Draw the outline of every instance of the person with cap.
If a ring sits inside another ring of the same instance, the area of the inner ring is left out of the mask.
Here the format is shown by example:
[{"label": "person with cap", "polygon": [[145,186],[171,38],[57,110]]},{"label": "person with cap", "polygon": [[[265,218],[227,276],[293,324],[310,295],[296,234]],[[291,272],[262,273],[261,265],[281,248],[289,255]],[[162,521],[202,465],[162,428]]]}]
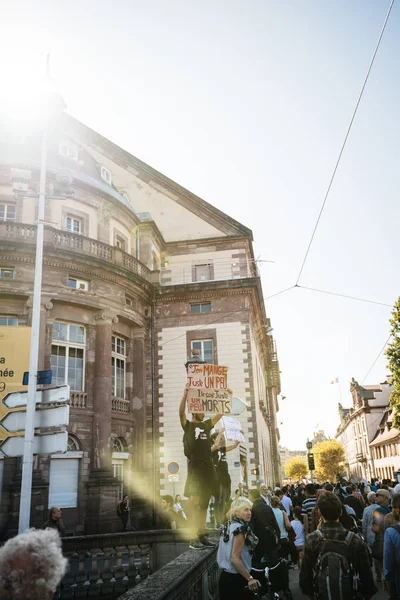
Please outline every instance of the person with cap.
[{"label": "person with cap", "polygon": [[384,533],[384,526],[385,516],[392,512],[389,504],[390,500],[390,494],[388,490],[384,489],[378,489],[376,493],[376,502],[378,505],[373,514],[372,532],[375,533],[375,539],[371,549],[374,560],[376,573],[378,582],[382,581],[383,561]]}]

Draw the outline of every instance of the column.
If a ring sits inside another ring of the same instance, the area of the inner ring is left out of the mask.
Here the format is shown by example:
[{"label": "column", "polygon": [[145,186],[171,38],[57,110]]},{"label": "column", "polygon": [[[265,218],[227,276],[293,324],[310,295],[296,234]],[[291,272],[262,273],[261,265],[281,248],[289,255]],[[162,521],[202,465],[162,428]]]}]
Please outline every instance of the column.
[{"label": "column", "polygon": [[112,350],[111,346],[112,340],[112,324],[118,322],[118,318],[114,315],[106,311],[103,311],[95,315],[96,329],[95,360],[95,373],[93,395],[93,402],[94,416],[93,427],[94,449],[93,462],[94,468],[101,469],[111,469],[111,452],[110,448],[111,428],[112,388]]},{"label": "column", "polygon": [[132,370],[133,374],[132,389],[132,411],[135,424],[135,452],[137,456],[135,467],[139,469],[144,469],[148,468],[146,457],[146,362],[145,331],[141,330],[132,336]]},{"label": "column", "polygon": [[116,508],[118,500],[118,482],[113,476],[111,468],[111,450],[110,446],[111,430],[112,376],[111,362],[112,324],[118,322],[117,316],[105,310],[95,315],[94,319],[96,324],[95,361],[93,392],[93,445],[92,468],[87,485],[87,506],[85,526],[85,534],[93,534],[117,531],[120,524],[116,516]]}]

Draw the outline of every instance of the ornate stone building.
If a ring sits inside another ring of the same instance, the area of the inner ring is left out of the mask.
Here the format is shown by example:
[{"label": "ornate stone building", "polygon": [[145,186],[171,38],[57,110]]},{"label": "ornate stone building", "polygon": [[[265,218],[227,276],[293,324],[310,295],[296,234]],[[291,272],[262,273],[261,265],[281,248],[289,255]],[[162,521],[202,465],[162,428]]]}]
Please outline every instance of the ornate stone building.
[{"label": "ornate stone building", "polygon": [[388,407],[391,388],[387,383],[376,385],[361,385],[352,378],[350,385],[353,403],[351,408],[344,408],[339,404],[340,425],[339,426],[335,438],[343,444],[345,452],[348,475],[359,479],[363,478],[369,481],[377,476],[374,461],[374,454],[370,445],[375,436],[379,425]]},{"label": "ornate stone building", "polygon": [[[248,472],[257,467],[268,484],[279,481],[278,431],[276,422],[277,396],[280,392],[279,364],[264,305],[261,284],[253,254],[251,231],[66,114],[53,125],[49,136],[39,368],[52,368],[54,384],[69,384],[72,389],[68,454],[36,457],[32,503],[32,526],[44,522],[49,504],[60,504],[69,532],[107,531],[119,526],[115,513],[115,505],[124,492],[133,498],[136,526],[144,526],[148,516],[144,500],[151,502],[162,490],[172,491],[167,472],[169,461],[179,462],[184,477],[185,467],[178,416],[178,405],[185,382],[184,364],[192,349],[200,349],[206,361],[229,365],[233,392],[250,404],[241,418],[246,437]],[[35,262],[36,223],[40,157],[40,136],[33,130],[21,135],[0,133],[0,325],[30,326]],[[4,458],[0,460],[1,488],[0,526],[5,536],[15,530],[18,516],[20,480],[20,458]],[[234,484],[240,481],[238,454],[230,460]],[[181,491],[182,476],[176,491]]]}]

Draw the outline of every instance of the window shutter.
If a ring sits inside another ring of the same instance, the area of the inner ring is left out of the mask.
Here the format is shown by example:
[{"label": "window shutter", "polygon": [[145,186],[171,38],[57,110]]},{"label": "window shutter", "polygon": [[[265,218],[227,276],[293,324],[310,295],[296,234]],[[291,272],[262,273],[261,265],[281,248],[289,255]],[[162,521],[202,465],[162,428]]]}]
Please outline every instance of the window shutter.
[{"label": "window shutter", "polygon": [[68,508],[77,507],[78,491],[79,459],[51,459],[50,470],[49,501],[49,507],[53,506],[57,506],[61,508]]}]

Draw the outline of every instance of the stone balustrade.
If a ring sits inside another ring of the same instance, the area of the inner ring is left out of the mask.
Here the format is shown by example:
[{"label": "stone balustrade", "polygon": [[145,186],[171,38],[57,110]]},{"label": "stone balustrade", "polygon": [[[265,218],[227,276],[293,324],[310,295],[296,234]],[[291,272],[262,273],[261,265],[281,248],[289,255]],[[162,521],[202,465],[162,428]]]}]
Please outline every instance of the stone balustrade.
[{"label": "stone balustrade", "polygon": [[116,397],[112,397],[112,411],[115,412],[128,414],[130,411],[130,400],[128,400]]},{"label": "stone balustrade", "polygon": [[65,600],[71,598],[101,597],[110,600],[114,600],[127,590],[135,586],[163,566],[186,550],[187,542],[182,542],[183,531],[162,530],[146,531],[124,532],[114,534],[94,535],[63,538],[63,553],[69,562],[69,569],[55,595],[55,600]]},{"label": "stone balustrade", "polygon": [[218,587],[219,571],[216,559],[217,550],[215,548],[198,551],[188,550],[180,555],[135,587],[120,596],[119,600],[201,600],[218,599]]},{"label": "stone balustrade", "polygon": [[[72,252],[77,252],[96,257],[104,261],[114,265],[119,265],[140,276],[149,282],[154,283],[158,283],[159,279],[159,272],[152,273],[148,268],[134,257],[117,248],[81,235],[55,229],[56,228],[45,226],[44,243],[46,253],[46,248],[61,249],[65,249]],[[5,222],[7,223],[0,223],[0,240],[14,241],[18,243],[22,241],[34,244],[36,241],[36,226],[26,224]]]},{"label": "stone balustrade", "polygon": [[85,409],[87,405],[87,393],[78,391],[71,391],[70,394],[70,406],[74,408],[80,408]]}]

